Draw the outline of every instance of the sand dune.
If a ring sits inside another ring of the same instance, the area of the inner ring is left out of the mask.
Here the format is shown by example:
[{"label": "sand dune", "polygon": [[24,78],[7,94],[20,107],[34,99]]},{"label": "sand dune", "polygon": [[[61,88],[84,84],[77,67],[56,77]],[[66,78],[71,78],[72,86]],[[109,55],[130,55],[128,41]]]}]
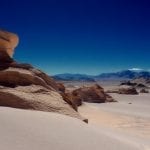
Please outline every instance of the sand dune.
[{"label": "sand dune", "polygon": [[98,128],[88,125],[81,121],[77,119],[62,115],[53,113],[33,111],[16,109],[12,108],[0,107],[0,134],[1,132],[0,141],[0,149],[5,150],[11,150],[9,149],[16,150],[55,150],[101,150],[99,149],[106,150],[144,150],[144,147],[142,147],[137,143],[128,140],[128,138],[121,138],[116,135],[110,133],[104,128]]}]

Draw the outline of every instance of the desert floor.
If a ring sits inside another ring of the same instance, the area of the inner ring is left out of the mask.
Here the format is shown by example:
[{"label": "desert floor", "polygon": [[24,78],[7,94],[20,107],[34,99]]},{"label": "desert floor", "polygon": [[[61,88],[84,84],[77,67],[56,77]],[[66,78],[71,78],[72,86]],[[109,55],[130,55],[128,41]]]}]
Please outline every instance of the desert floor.
[{"label": "desert floor", "polygon": [[88,118],[89,120],[89,124],[97,127],[101,129],[101,128],[105,128],[105,131],[108,131],[108,134],[118,135],[117,138],[122,138],[126,139],[143,147],[142,149],[145,150],[143,149],[149,150],[150,148],[150,94],[131,95],[127,95],[111,94],[118,102],[112,103],[103,103],[99,104],[85,103],[80,107],[79,106],[79,111],[83,116]]},{"label": "desert floor", "polygon": [[16,109],[12,108],[0,107],[0,134],[1,132],[0,141],[0,149],[3,150],[101,150],[144,150],[145,148],[143,146],[128,140],[127,138],[121,137],[121,138],[115,133],[109,133],[108,135],[108,130],[104,128],[99,128],[89,125],[78,119],[77,119],[62,115],[48,112],[33,111]]}]

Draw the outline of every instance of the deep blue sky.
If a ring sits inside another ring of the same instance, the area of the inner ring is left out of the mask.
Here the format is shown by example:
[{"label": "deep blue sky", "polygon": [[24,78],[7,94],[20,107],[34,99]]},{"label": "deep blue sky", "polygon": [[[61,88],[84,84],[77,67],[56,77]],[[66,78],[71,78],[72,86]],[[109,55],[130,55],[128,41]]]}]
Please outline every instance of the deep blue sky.
[{"label": "deep blue sky", "polygon": [[103,72],[108,72],[138,67],[146,69],[150,69],[150,4],[149,0],[74,0],[1,0],[0,5],[0,27],[16,33],[20,36],[20,43],[15,54],[15,59],[21,62],[31,63],[35,66],[39,67],[50,74],[69,72],[72,73],[80,73],[97,74]]}]

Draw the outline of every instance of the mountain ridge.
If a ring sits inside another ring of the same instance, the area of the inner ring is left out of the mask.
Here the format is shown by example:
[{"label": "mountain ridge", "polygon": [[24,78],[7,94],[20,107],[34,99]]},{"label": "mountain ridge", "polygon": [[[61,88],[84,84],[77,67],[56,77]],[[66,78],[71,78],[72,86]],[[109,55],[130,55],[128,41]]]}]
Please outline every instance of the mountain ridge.
[{"label": "mountain ridge", "polygon": [[143,70],[139,71],[135,71],[128,69],[129,70],[117,71],[119,72],[106,73],[102,73],[98,75],[94,75],[82,74],[75,74],[71,73],[57,74],[52,77],[56,79],[56,80],[73,81],[89,81],[93,82],[97,80],[110,79],[127,79],[144,78],[150,78],[150,71]]}]

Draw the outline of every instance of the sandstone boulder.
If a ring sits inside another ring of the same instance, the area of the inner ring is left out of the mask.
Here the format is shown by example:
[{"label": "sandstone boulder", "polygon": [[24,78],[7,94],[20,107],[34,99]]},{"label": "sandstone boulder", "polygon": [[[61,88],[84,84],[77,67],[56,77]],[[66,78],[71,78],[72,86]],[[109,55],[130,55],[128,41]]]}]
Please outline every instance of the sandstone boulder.
[{"label": "sandstone boulder", "polygon": [[105,93],[103,88],[97,84],[94,85],[90,87],[82,87],[73,91],[72,90],[71,96],[71,100],[78,105],[78,106],[82,104],[82,101],[94,103],[100,103],[109,102],[113,102],[114,100],[111,96]]},{"label": "sandstone boulder", "polygon": [[78,106],[82,105],[82,101],[81,97],[77,95],[72,92],[69,92],[64,94],[64,99],[68,101],[69,101],[73,102],[71,103],[75,105],[74,107],[76,110]]},{"label": "sandstone boulder", "polygon": [[0,30],[0,62],[10,62],[12,61],[12,57],[14,52],[15,47],[18,45],[19,39],[17,35],[13,33],[8,32],[3,30]]}]

